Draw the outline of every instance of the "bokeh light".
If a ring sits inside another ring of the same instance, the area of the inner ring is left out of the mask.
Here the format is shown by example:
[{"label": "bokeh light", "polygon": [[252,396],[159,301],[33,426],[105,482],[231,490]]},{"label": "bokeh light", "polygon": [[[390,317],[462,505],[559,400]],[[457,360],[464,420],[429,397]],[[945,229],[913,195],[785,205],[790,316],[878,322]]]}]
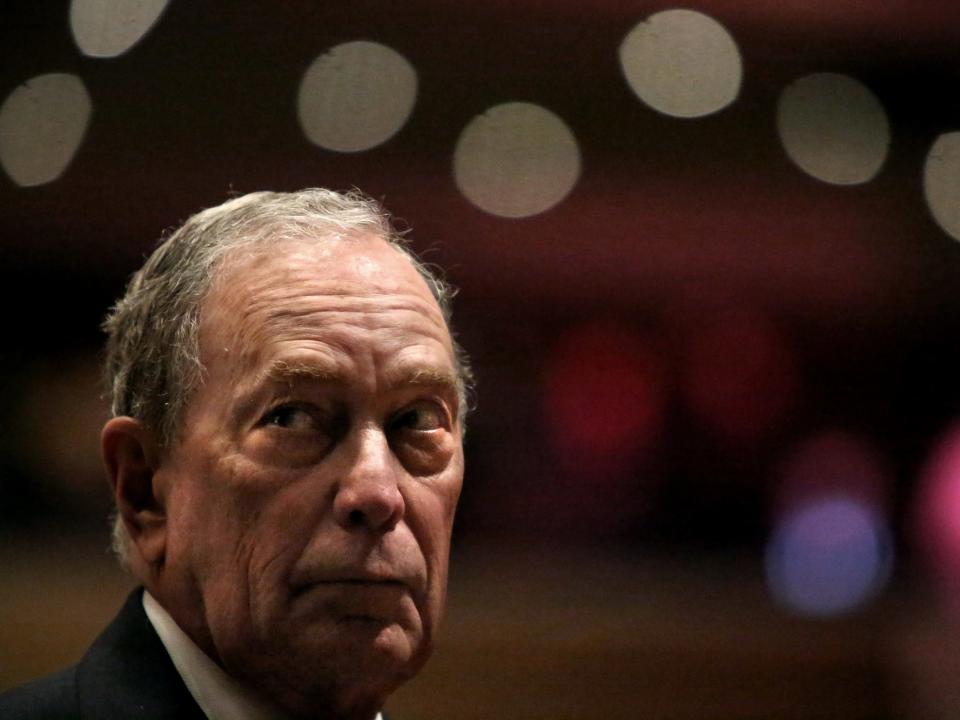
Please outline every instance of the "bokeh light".
[{"label": "bokeh light", "polygon": [[103,58],[117,57],[128,51],[142,39],[156,23],[168,4],[169,0],[72,0],[70,8],[70,26],[75,42],[82,53],[90,57]]},{"label": "bokeh light", "polygon": [[549,358],[544,381],[544,410],[549,437],[556,456],[568,466],[604,466],[615,472],[639,453],[652,447],[660,433],[666,398],[665,375],[655,342],[628,327],[613,323],[592,323],[573,328],[562,336]]},{"label": "bokeh light", "polygon": [[793,611],[810,616],[831,616],[851,611],[876,595],[886,585],[892,571],[894,555],[892,536],[886,520],[891,486],[891,475],[878,451],[865,437],[839,429],[831,429],[816,434],[799,443],[782,461],[774,502],[773,531],[766,547],[766,577],[769,589],[776,600]]},{"label": "bokeh light", "polygon": [[763,439],[780,427],[796,396],[799,382],[793,351],[777,325],[763,314],[745,309],[730,309],[698,320],[689,330],[684,356],[683,393],[690,412],[702,424],[721,438],[739,445],[747,445]]},{"label": "bokeh light", "polygon": [[470,121],[459,136],[454,155],[454,176],[459,189],[469,201],[484,211],[501,217],[520,218],[544,212],[562,201],[573,188],[579,176],[581,166],[580,151],[574,134],[562,119],[546,108],[527,102],[512,102],[493,107]]},{"label": "bokeh light", "polygon": [[947,603],[955,610],[960,610],[960,424],[955,424],[935,444],[919,475],[919,483],[913,515],[914,535],[931,578]]},{"label": "bokeh light", "polygon": [[14,182],[22,186],[35,186],[50,182],[61,176],[79,148],[89,123],[92,105],[89,95],[82,80],[73,74],[52,73],[32,78],[13,90],[0,107],[0,164]]},{"label": "bokeh light", "polygon": [[297,107],[300,124],[307,138],[315,144],[326,149],[341,152],[360,152],[380,145],[395,135],[409,119],[416,101],[418,81],[415,69],[400,53],[382,44],[369,41],[355,41],[337,45],[316,59],[307,69],[300,83]]},{"label": "bokeh light", "polygon": [[933,144],[926,158],[924,167],[923,184],[926,201],[932,215],[941,228],[955,239],[960,239],[960,132],[951,132],[940,135]]},{"label": "bokeh light", "polygon": [[799,443],[788,453],[780,464],[774,511],[775,520],[787,515],[800,505],[840,492],[884,513],[890,505],[891,473],[873,444],[866,438],[846,430],[829,429],[813,435]]},{"label": "bokeh light", "polygon": [[624,39],[619,50],[620,63],[629,86],[640,99],[654,109],[670,116],[687,118],[705,116],[724,108],[735,100],[739,92],[742,79],[742,63],[736,43],[724,27],[711,17],[691,10],[675,9],[657,13],[636,25]]},{"label": "bokeh light", "polygon": [[886,585],[891,573],[894,553],[892,539],[884,519],[877,510],[857,498],[836,494],[803,503],[784,516],[776,528],[766,548],[765,563],[768,586],[772,594],[783,605],[803,615],[827,617],[849,612],[873,597]]},{"label": "bokeh light", "polygon": [[786,153],[804,172],[824,182],[841,185],[859,184],[871,180],[879,171],[885,161],[890,143],[890,128],[886,113],[879,100],[868,88],[855,78],[835,73],[817,73],[800,78],[785,88],[779,98],[777,110],[777,128]]},{"label": "bokeh light", "polygon": [[517,501],[525,507],[524,517],[530,516],[532,506],[539,510],[527,523],[544,532],[579,533],[597,537],[618,534],[649,509],[657,488],[657,475],[653,469],[662,432],[668,391],[666,373],[657,339],[628,325],[611,321],[596,321],[570,327],[560,337],[548,357],[543,376],[542,414],[547,438],[552,476],[547,487],[541,483],[517,494]]}]

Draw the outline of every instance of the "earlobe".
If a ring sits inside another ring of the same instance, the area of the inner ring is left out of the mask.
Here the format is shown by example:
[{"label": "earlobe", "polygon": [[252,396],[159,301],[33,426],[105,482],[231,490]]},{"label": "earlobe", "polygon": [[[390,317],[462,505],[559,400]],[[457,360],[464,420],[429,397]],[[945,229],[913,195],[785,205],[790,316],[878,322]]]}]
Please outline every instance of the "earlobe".
[{"label": "earlobe", "polygon": [[101,433],[101,451],[108,479],[111,485],[118,513],[142,559],[148,567],[156,567],[163,563],[166,543],[166,514],[162,496],[156,483],[157,455],[153,434],[137,419],[123,416],[113,418],[106,423]]}]

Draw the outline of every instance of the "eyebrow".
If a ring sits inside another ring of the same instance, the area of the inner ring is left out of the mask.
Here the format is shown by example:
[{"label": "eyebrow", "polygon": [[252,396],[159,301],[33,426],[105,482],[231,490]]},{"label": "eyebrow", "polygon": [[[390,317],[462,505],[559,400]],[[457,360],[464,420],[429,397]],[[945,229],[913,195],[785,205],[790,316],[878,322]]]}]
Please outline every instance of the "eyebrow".
[{"label": "eyebrow", "polygon": [[[343,385],[349,384],[347,377],[339,370],[314,363],[283,360],[275,360],[266,371],[266,378],[277,382],[288,383],[304,380]],[[393,389],[412,386],[438,387],[458,395],[459,384],[455,375],[451,370],[432,367],[416,367],[408,369],[402,369],[388,376],[388,388]]]},{"label": "eyebrow", "polygon": [[450,371],[433,368],[418,368],[400,375],[396,378],[391,378],[390,387],[418,385],[439,387],[457,393],[459,385],[454,374]]},{"label": "eyebrow", "polygon": [[313,380],[335,384],[345,384],[345,377],[338,371],[314,363],[280,360],[275,360],[270,366],[265,374],[267,379],[279,382],[290,382],[298,380]]}]

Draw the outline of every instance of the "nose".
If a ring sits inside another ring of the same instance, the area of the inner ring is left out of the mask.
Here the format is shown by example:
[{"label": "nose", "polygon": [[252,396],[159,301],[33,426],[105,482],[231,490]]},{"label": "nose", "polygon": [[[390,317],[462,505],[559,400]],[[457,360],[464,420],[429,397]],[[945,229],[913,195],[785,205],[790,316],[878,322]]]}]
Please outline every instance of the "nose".
[{"label": "nose", "polygon": [[404,516],[405,502],[398,485],[398,468],[384,433],[378,429],[365,429],[357,432],[354,441],[346,443],[350,450],[347,459],[348,464],[337,487],[333,503],[333,511],[336,522],[348,531],[369,530],[384,533],[396,526]]}]

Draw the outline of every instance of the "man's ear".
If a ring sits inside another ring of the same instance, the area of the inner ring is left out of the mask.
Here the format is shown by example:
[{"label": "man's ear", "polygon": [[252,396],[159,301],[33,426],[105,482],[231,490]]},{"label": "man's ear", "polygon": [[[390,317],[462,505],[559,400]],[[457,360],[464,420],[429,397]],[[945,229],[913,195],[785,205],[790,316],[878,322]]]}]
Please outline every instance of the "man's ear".
[{"label": "man's ear", "polygon": [[157,447],[153,434],[138,419],[122,416],[109,419],[101,433],[101,452],[108,478],[111,485],[118,513],[132,541],[146,565],[154,568],[162,564],[165,555],[167,524],[162,492],[158,492],[156,473],[159,462]]}]

